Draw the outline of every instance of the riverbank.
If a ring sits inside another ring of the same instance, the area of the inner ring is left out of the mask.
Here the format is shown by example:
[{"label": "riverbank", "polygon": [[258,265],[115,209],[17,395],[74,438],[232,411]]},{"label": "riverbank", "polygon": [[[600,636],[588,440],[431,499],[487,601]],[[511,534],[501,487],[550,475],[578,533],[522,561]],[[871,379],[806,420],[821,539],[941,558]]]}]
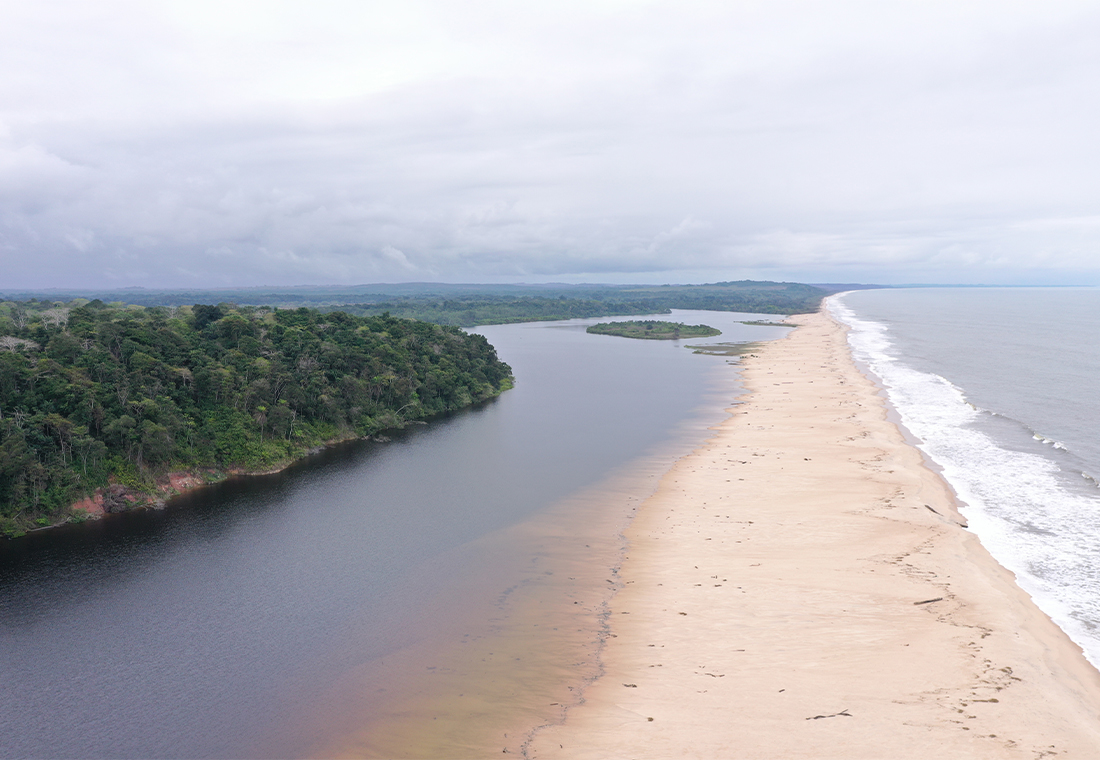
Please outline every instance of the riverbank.
[{"label": "riverbank", "polygon": [[673,466],[627,530],[629,549],[618,576],[622,589],[611,599],[602,676],[584,690],[582,703],[567,710],[563,722],[535,730],[524,751],[529,758],[648,757],[846,758],[920,757],[929,754],[979,758],[1094,757],[1100,749],[1100,676],[1063,632],[1047,619],[964,526],[951,492],[891,423],[878,388],[855,368],[841,326],[824,314],[798,317],[801,327],[745,360],[743,379],[750,393],[708,443]]},{"label": "riverbank", "polygon": [[409,425],[426,425],[426,420],[407,421],[403,426],[367,435],[343,435],[326,440],[301,452],[262,469],[229,468],[225,469],[210,468],[165,472],[153,478],[151,485],[136,488],[114,483],[106,487],[95,489],[92,493],[73,502],[60,522],[25,531],[29,533],[53,529],[69,524],[101,519],[108,514],[118,514],[140,509],[164,509],[172,499],[201,488],[213,485],[234,477],[252,477],[278,474],[316,454],[332,447],[356,441],[373,440],[377,442],[387,442],[391,439],[386,435]]},{"label": "riverbank", "polygon": [[130,487],[115,483],[103,488],[98,488],[91,494],[73,502],[63,520],[55,524],[36,529],[46,530],[75,522],[100,519],[107,515],[148,508],[161,509],[172,499],[203,487],[222,482],[230,477],[251,477],[276,474],[327,448],[351,441],[368,439],[389,440],[381,435],[364,436],[343,436],[324,441],[321,445],[312,447],[297,456],[288,458],[261,470],[252,470],[236,468],[221,470],[214,468],[167,472],[155,477],[151,484],[140,488]]}]

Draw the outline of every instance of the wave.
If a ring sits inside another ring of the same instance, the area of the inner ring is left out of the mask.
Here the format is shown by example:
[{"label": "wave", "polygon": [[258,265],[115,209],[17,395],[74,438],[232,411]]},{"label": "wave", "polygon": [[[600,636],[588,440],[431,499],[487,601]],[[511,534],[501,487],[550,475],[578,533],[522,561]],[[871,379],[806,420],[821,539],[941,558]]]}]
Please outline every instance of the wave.
[{"label": "wave", "polygon": [[1057,461],[1059,468],[1064,471],[1071,471],[1081,476],[1092,484],[1100,486],[1100,481],[1087,470],[1085,463],[1072,449],[1069,445],[1035,430],[1026,423],[1009,415],[997,411],[985,409],[967,401],[970,406],[982,414],[1005,422],[1032,439],[1055,451],[1050,454],[1059,457]]},{"label": "wave", "polygon": [[[1029,430],[1035,438],[1049,447],[1049,454],[1005,445],[980,428],[980,423],[990,413],[969,402],[963,390],[941,376],[911,368],[890,339],[887,325],[859,317],[835,296],[827,301],[830,312],[850,329],[848,338],[855,357],[877,378],[903,423],[926,455],[942,469],[942,474],[958,495],[971,528],[999,563],[1016,573],[1019,585],[1081,646],[1092,663],[1100,668],[1100,600],[1094,590],[1100,586],[1100,564],[1096,560],[1100,537],[1100,499],[1089,489],[1069,487],[1057,459],[1066,453],[1065,445]],[[1082,472],[1094,485],[1097,480]]]}]

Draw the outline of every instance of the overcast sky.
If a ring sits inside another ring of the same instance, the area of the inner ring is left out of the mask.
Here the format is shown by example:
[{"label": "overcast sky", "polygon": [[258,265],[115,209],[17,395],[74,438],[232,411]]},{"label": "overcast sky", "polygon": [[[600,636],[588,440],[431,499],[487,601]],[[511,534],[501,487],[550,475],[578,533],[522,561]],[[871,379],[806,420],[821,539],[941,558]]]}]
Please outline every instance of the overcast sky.
[{"label": "overcast sky", "polygon": [[0,0],[0,290],[20,287],[217,286],[354,283],[429,280],[460,282],[699,282],[747,278],[811,281],[1100,284],[1100,3],[1063,0],[750,2],[333,0],[175,0]]}]

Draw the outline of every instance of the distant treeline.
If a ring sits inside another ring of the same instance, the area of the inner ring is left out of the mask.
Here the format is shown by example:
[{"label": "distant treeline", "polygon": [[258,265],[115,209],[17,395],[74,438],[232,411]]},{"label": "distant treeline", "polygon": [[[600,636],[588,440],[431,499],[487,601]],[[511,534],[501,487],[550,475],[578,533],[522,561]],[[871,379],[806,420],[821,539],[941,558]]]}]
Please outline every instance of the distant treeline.
[{"label": "distant treeline", "polygon": [[[358,315],[391,315],[456,326],[643,314],[667,314],[672,309],[696,309],[774,314],[808,313],[816,310],[824,296],[835,291],[828,287],[789,283],[742,281],[697,285],[656,286],[606,285],[462,285],[431,283],[414,283],[344,287],[264,288],[208,291],[164,291],[129,289],[99,295],[102,300],[132,303],[148,306],[179,306],[184,304],[221,301],[245,304],[268,304],[286,308],[305,306],[327,311],[337,310]],[[70,298],[86,294],[59,291],[50,293],[26,293],[11,297]]]},{"label": "distant treeline", "polygon": [[69,302],[0,302],[0,531],[10,535],[63,520],[73,500],[111,485],[149,494],[168,471],[264,470],[279,466],[328,441],[366,435],[458,408],[496,395],[512,385],[511,371],[482,336],[467,334],[456,328],[382,315],[364,317],[302,308],[286,310],[225,304],[143,308],[81,299]]},{"label": "distant treeline", "polygon": [[522,322],[559,320],[645,313],[668,313],[668,309],[656,309],[650,304],[636,301],[608,302],[593,299],[501,296],[490,297],[469,296],[449,299],[409,298],[366,304],[346,304],[322,309],[336,309],[359,315],[373,315],[387,313],[397,316],[440,324],[467,327],[479,325],[506,324]]},{"label": "distant treeline", "polygon": [[357,314],[389,313],[415,319],[459,326],[641,314],[667,314],[672,309],[710,310],[776,314],[806,313],[816,311],[827,292],[814,286],[785,283],[735,282],[710,285],[644,287],[618,287],[575,289],[573,298],[562,294],[555,297],[470,294],[446,298],[426,296],[410,296],[373,303],[346,304],[330,307]]}]

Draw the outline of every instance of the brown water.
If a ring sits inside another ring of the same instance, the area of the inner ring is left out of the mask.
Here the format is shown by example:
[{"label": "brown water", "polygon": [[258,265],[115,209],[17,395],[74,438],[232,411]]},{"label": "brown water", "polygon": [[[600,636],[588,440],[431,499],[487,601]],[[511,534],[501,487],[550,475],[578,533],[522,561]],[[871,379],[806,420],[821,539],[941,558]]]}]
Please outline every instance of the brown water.
[{"label": "brown water", "polygon": [[[586,335],[581,322],[495,326],[482,330],[516,371],[517,387],[491,404],[394,435],[389,444],[357,443],[335,448],[274,476],[235,480],[182,497],[167,510],[132,514],[33,536],[0,547],[0,755],[7,757],[242,757],[297,756],[456,757],[520,751],[526,729],[555,717],[597,671],[604,605],[613,589],[625,522],[668,465],[699,442],[732,399],[731,368],[726,358],[694,355],[679,345]],[[712,341],[777,337],[785,330],[732,324],[744,315],[696,313],[673,314],[674,321],[707,322],[727,331]]]}]

